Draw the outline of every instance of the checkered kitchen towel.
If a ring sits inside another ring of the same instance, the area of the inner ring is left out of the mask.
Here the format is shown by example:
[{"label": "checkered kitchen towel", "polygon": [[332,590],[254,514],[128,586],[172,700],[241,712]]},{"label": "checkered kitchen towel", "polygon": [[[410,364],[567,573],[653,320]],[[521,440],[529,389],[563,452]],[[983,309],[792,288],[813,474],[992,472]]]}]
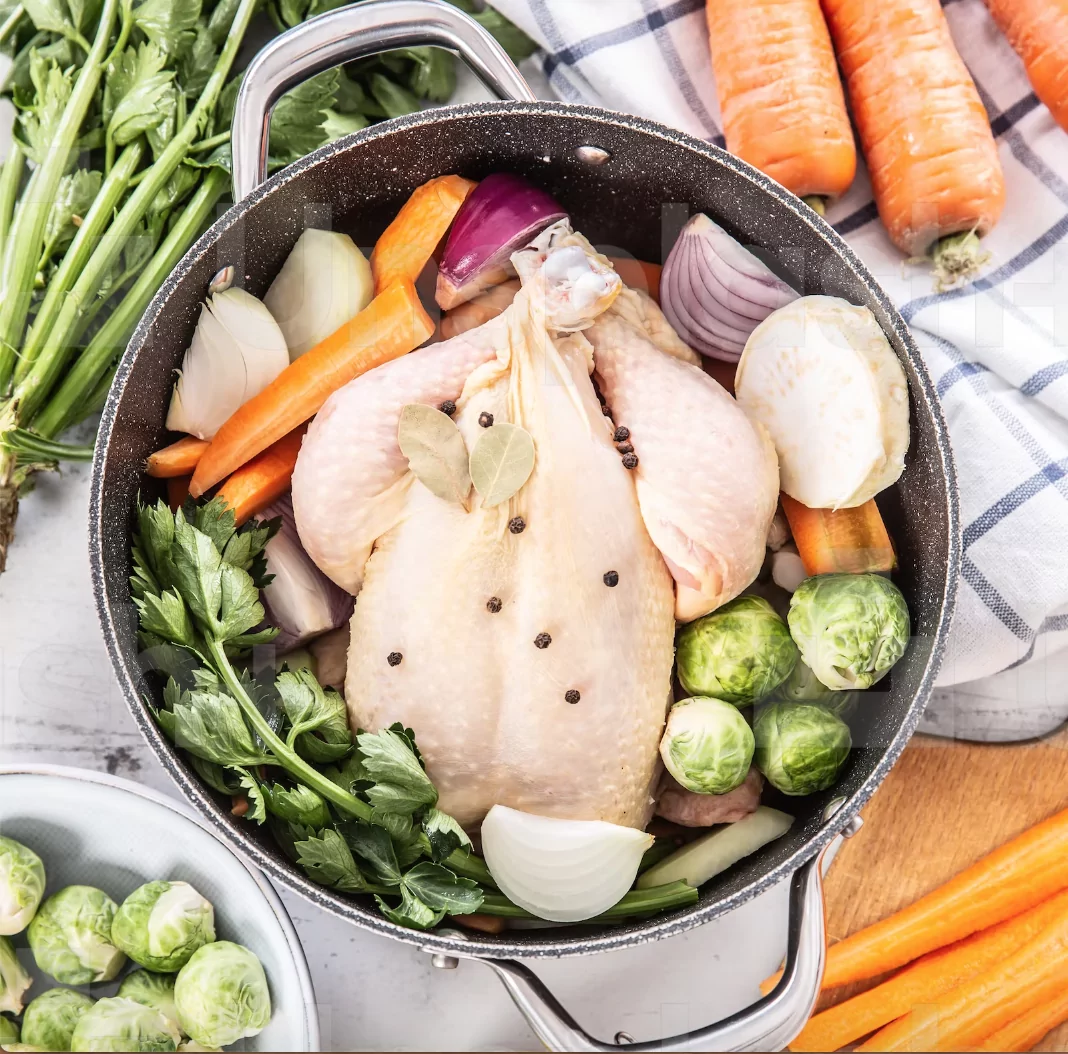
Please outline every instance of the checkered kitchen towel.
[{"label": "checkered kitchen towel", "polygon": [[[955,41],[977,83],[991,119],[1007,181],[1008,202],[999,226],[984,241],[994,258],[980,279],[965,287],[936,295],[926,269],[905,267],[878,221],[865,171],[860,172],[850,193],[832,207],[827,218],[843,234],[891,295],[910,324],[935,382],[949,423],[960,480],[964,542],[963,574],[952,638],[939,683],[948,685],[991,675],[1068,646],[1068,138],[1032,93],[1020,62],[989,19],[981,0],[943,0]],[[539,60],[554,92],[567,101],[594,103],[648,117],[723,145],[701,0],[491,0],[544,47]]]}]

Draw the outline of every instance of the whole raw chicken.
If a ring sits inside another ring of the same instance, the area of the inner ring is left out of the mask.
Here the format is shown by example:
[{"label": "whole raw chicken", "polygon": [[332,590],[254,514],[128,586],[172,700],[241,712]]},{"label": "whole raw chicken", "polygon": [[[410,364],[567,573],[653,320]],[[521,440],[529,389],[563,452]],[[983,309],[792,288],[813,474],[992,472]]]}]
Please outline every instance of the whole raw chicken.
[{"label": "whole raw chicken", "polygon": [[[345,693],[353,726],[375,730],[397,721],[414,728],[442,809],[474,828],[494,803],[544,815],[644,827],[650,816],[659,769],[657,748],[670,696],[675,618],[690,620],[737,596],[758,573],[778,492],[778,468],[770,442],[722,388],[700,370],[651,300],[624,288],[609,264],[562,221],[513,258],[523,286],[506,312],[484,326],[390,362],[351,382],[328,401],[307,433],[293,479],[294,508],[302,542],[325,573],[358,596],[352,627]],[[537,460],[528,481],[509,500],[485,509],[474,491],[468,507],[436,497],[413,474],[398,444],[398,418],[405,403],[439,404],[455,400],[455,420],[470,450],[490,421],[519,424],[533,436]],[[613,432],[626,426],[638,465],[626,468]],[[591,378],[596,369],[604,410]]]}]

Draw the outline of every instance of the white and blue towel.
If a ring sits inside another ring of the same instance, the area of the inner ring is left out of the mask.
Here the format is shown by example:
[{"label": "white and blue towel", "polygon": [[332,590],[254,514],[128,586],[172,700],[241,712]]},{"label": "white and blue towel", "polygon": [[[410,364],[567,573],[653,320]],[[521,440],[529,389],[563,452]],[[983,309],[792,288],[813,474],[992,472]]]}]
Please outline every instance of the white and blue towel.
[{"label": "white and blue towel", "polygon": [[[827,218],[847,239],[890,294],[912,328],[945,407],[960,479],[964,553],[956,616],[939,684],[950,685],[987,676],[1045,657],[1068,644],[1068,138],[1033,94],[1020,61],[994,26],[980,0],[943,0],[956,45],[975,78],[991,119],[1007,181],[1008,201],[999,225],[984,241],[993,258],[980,278],[967,286],[936,295],[928,269],[906,266],[878,221],[866,172],[861,170],[850,193],[832,206]],[[537,58],[552,90],[563,100],[595,104],[652,118],[721,145],[723,140],[708,50],[703,0],[492,0],[493,4],[528,33],[545,49]]]}]

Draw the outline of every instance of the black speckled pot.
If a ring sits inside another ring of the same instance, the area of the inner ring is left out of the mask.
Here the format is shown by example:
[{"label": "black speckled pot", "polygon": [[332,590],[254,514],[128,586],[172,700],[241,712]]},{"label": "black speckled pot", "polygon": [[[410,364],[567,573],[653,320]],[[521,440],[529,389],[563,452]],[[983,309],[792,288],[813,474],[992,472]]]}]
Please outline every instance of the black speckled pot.
[{"label": "black speckled pot", "polygon": [[[904,748],[926,704],[941,658],[951,617],[960,555],[956,485],[946,427],[929,377],[904,322],[866,269],[828,225],[778,185],[716,147],[650,122],[601,110],[564,104],[500,102],[443,108],[378,125],[319,150],[273,178],[223,216],[183,259],[154,300],[131,340],[106,405],[94,460],[90,523],[92,573],[101,624],[113,663],[135,721],[161,762],[196,808],[267,873],[343,919],[429,949],[501,956],[562,956],[630,946],[690,929],[738,906],[777,882],[815,854],[865,803]],[[904,476],[880,501],[901,556],[899,581],[911,608],[915,636],[905,657],[853,727],[857,744],[839,785],[831,791],[787,803],[798,820],[790,834],[708,884],[695,908],[611,928],[576,927],[522,931],[462,940],[443,934],[418,934],[387,922],[370,902],[314,886],[282,855],[265,831],[231,816],[228,803],[202,784],[157,728],[141,697],[157,690],[141,673],[128,585],[131,518],[146,456],[161,445],[173,371],[191,338],[208,282],[219,268],[232,263],[252,294],[262,295],[305,226],[334,226],[368,246],[415,186],[436,175],[453,171],[477,179],[501,168],[525,174],[560,200],[578,228],[599,246],[618,246],[640,258],[660,260],[687,214],[705,210],[747,244],[759,248],[804,292],[836,295],[872,309],[904,364],[911,390],[912,443]],[[612,159],[597,168],[578,159],[575,149],[588,143],[609,151]],[[827,802],[843,795],[846,803],[828,823],[821,819]]]}]

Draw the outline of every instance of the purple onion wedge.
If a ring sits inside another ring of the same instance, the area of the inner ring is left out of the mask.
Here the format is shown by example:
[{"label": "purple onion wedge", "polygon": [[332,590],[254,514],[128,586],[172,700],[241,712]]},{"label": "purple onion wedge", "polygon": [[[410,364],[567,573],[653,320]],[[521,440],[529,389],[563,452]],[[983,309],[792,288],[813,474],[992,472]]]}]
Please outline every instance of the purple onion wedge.
[{"label": "purple onion wedge", "polygon": [[443,310],[450,310],[515,274],[510,261],[511,255],[526,245],[543,229],[568,215],[553,198],[521,177],[510,173],[495,173],[482,180],[461,207],[452,225],[439,266],[435,300]]},{"label": "purple onion wedge", "polygon": [[779,278],[760,260],[704,214],[696,214],[683,228],[665,263],[660,286],[661,306],[668,319],[681,337],[702,355],[730,362],[737,361],[750,334],[771,313],[796,299],[799,294]]}]

